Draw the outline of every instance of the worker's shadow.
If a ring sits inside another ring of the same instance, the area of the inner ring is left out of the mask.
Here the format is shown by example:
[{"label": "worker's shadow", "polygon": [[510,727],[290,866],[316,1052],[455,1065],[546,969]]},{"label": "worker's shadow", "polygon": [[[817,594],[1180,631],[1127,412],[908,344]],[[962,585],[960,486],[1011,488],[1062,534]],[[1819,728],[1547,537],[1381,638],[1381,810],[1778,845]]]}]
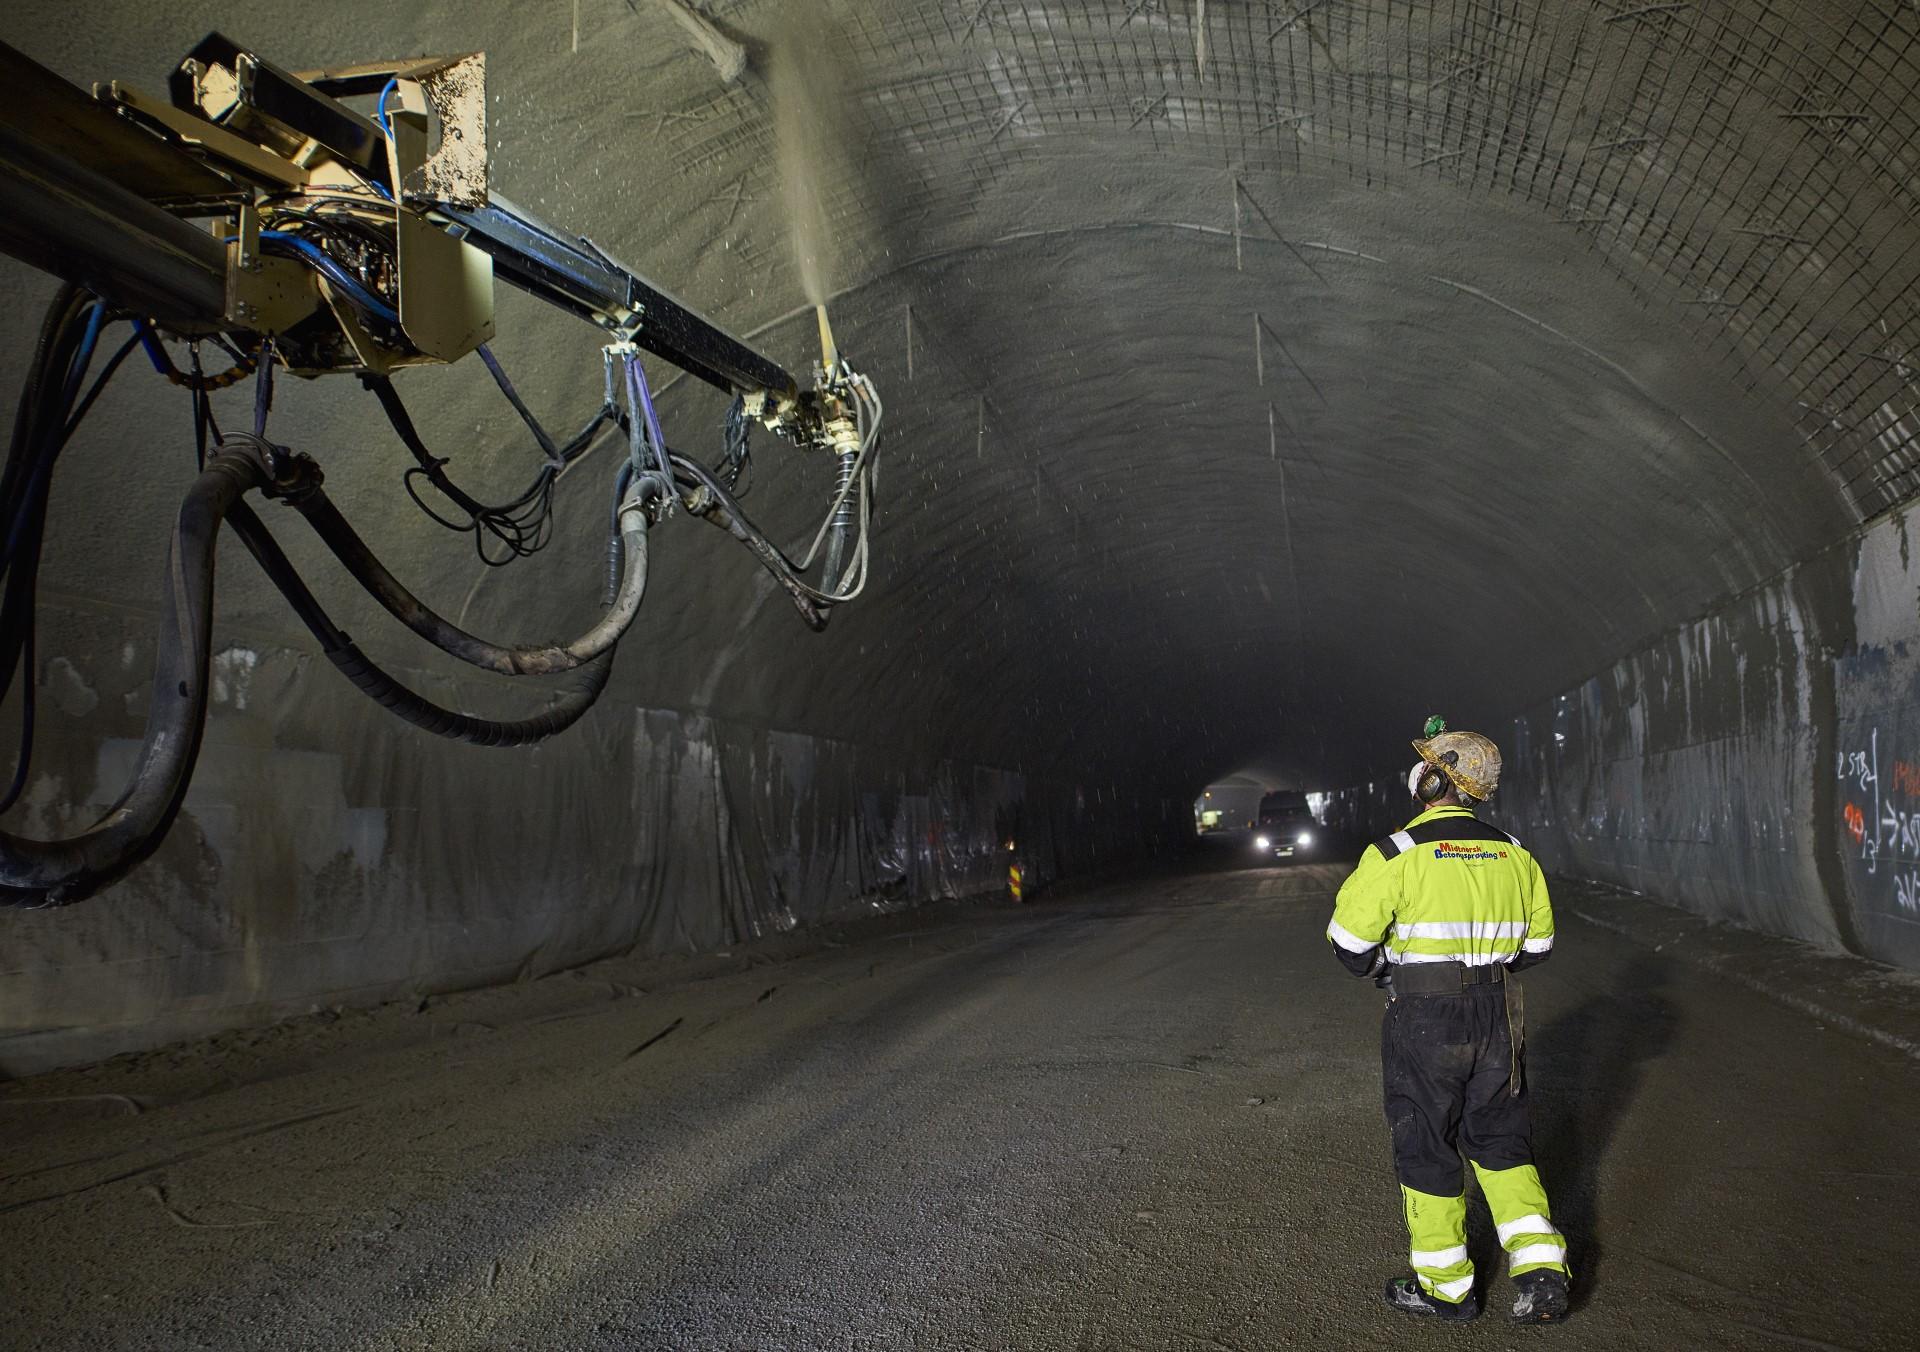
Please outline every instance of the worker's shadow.
[{"label": "worker's shadow", "polygon": [[[1548,1193],[1555,1223],[1567,1239],[1575,1278],[1574,1307],[1584,1304],[1601,1283],[1605,1254],[1601,1237],[1600,1184],[1612,1139],[1631,1111],[1645,1065],[1664,1054],[1672,1040],[1680,1015],[1664,994],[1672,964],[1649,953],[1637,953],[1619,973],[1620,980],[1613,990],[1587,998],[1529,1033],[1527,1052],[1535,1157]],[[1552,979],[1543,971],[1541,985]]]}]

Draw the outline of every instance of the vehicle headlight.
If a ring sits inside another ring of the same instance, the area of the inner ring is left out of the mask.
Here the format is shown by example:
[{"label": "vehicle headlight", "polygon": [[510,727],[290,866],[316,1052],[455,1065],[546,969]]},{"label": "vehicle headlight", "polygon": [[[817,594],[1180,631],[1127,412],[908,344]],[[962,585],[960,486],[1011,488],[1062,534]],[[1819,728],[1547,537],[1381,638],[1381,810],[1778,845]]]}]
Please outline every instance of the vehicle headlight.
[{"label": "vehicle headlight", "polygon": [[1312,833],[1308,831],[1301,831],[1297,838],[1298,845],[1309,845],[1312,841]]},{"label": "vehicle headlight", "polygon": [[1257,849],[1265,850],[1271,847],[1271,842],[1268,836],[1264,835],[1256,836],[1255,843]]}]

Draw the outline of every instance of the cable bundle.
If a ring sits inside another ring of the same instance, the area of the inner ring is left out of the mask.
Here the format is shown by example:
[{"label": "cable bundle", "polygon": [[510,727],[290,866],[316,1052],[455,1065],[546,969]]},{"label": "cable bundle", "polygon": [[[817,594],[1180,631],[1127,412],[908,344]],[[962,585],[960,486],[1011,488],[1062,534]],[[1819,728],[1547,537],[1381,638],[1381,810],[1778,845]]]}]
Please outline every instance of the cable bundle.
[{"label": "cable bundle", "polygon": [[[143,319],[88,385],[101,334],[114,315],[105,302],[70,286],[60,292],[48,314],[16,415],[0,493],[6,536],[0,612],[0,700],[23,670],[21,748],[0,811],[17,802],[28,780],[35,716],[34,602],[49,492],[58,455],[134,346],[144,346],[158,371],[191,391],[199,473],[177,516],[161,590],[162,618],[148,725],[134,776],[97,823],[67,840],[31,840],[0,830],[0,905],[66,904],[86,897],[125,873],[157,848],[184,800],[207,715],[215,540],[230,524],[342,674],[388,711],[436,735],[488,746],[524,745],[552,736],[582,717],[606,688],[617,643],[637,617],[648,577],[648,530],[677,505],[730,532],[777,578],[811,628],[824,628],[831,607],[858,595],[866,583],[882,406],[871,382],[841,367],[827,408],[851,421],[826,425],[840,462],[835,494],[805,554],[796,565],[743,514],[738,497],[751,462],[744,402],[736,400],[725,421],[722,456],[712,469],[668,447],[637,351],[624,344],[608,349],[603,403],[569,441],[557,444],[533,415],[487,347],[478,349],[493,378],[540,448],[544,460],[527,490],[506,503],[484,504],[456,486],[425,444],[385,375],[362,376],[417,463],[405,473],[409,493],[433,521],[475,536],[479,556],[492,567],[535,553],[551,539],[554,485],[589,454],[603,429],[619,427],[629,451],[615,479],[603,615],[572,642],[508,646],[477,638],[430,610],[384,567],[325,496],[319,466],[266,438],[277,356],[272,338],[246,353],[215,337],[236,365],[217,376],[203,373],[196,340],[189,372],[180,372]],[[557,677],[544,711],[515,721],[488,718],[436,706],[378,667],[335,624],[243,496],[256,488],[298,510],[361,585],[414,633],[461,661],[504,675]],[[256,381],[252,433],[220,434],[208,395],[250,370]],[[319,269],[379,321],[376,292],[332,273],[348,265],[285,231],[274,246],[293,250]],[[413,488],[424,479],[466,518],[449,518],[427,507]],[[823,576],[805,580],[818,558]]]},{"label": "cable bundle", "polygon": [[0,793],[0,812],[12,807],[23,792],[29,776],[36,715],[35,617],[37,585],[51,483],[58,458],[103,389],[139,339],[137,332],[115,351],[83,397],[80,393],[109,314],[105,303],[71,285],[57,295],[46,317],[16,413],[4,472],[0,476],[0,520],[5,526],[5,551],[0,566],[0,700],[4,700],[23,669],[21,733],[14,771]]}]

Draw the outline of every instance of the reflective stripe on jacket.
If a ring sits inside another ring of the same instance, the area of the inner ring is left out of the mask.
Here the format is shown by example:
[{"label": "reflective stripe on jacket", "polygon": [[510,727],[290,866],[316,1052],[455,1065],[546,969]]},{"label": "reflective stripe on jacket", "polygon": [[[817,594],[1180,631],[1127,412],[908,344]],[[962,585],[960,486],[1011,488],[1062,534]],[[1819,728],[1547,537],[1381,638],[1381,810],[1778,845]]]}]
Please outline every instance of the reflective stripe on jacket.
[{"label": "reflective stripe on jacket", "polygon": [[1467,807],[1447,806],[1426,810],[1389,838],[1367,847],[1355,871],[1341,887],[1327,937],[1347,953],[1363,953],[1384,942],[1389,962],[1401,963],[1455,961],[1474,966],[1509,961],[1521,952],[1542,956],[1552,948],[1554,925],[1545,877],[1531,854],[1507,833],[1474,817]]}]

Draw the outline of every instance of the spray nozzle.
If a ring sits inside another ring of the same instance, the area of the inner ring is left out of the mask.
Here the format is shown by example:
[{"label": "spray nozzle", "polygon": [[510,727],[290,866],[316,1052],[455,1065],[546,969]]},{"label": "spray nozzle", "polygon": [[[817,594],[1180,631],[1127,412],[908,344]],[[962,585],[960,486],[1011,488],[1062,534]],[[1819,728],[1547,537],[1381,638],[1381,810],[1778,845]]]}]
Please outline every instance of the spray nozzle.
[{"label": "spray nozzle", "polygon": [[837,372],[840,364],[837,349],[824,304],[816,304],[815,309],[818,325],[822,355],[822,369],[827,379],[832,380]]}]

